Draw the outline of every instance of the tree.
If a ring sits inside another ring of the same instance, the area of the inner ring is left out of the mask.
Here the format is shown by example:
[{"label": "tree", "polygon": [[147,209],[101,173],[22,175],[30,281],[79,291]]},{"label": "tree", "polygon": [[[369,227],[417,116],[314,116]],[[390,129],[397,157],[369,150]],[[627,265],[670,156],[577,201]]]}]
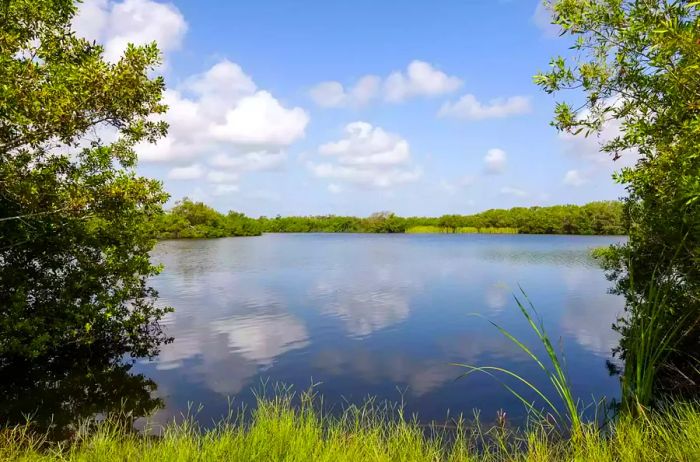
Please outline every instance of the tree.
[{"label": "tree", "polygon": [[[665,316],[655,321],[660,329],[670,332],[682,322],[677,347],[667,353],[663,371],[656,379],[657,389],[698,392],[700,368],[692,357],[700,348],[700,2],[686,0],[558,0],[551,2],[553,22],[561,28],[562,34],[574,38],[573,48],[576,54],[573,59],[557,58],[552,61],[551,70],[534,78],[548,94],[572,89],[585,97],[579,109],[563,102],[556,106],[554,125],[559,129],[583,135],[608,134],[600,150],[615,159],[636,154],[638,159],[633,167],[623,169],[614,178],[626,186],[625,214],[629,237],[628,243],[607,253],[605,264],[618,292],[627,297],[630,316],[618,325],[623,334],[621,348],[629,368],[633,361],[635,340],[631,335],[634,320],[645,317],[637,311],[652,302],[649,291],[664,293]],[[610,225],[609,221],[594,224],[603,230]],[[620,132],[609,138],[609,132],[618,125]]]},{"label": "tree", "polygon": [[51,441],[65,441],[73,438],[80,427],[93,424],[96,415],[121,424],[126,429],[131,429],[135,420],[151,414],[164,406],[163,400],[156,395],[157,383],[141,374],[133,373],[133,363],[123,361],[123,355],[118,351],[110,351],[110,345],[98,344],[68,346],[46,358],[15,358],[0,366],[0,428],[4,428],[27,424],[27,417],[31,416],[31,430]]},{"label": "tree", "polygon": [[[0,364],[14,357],[37,357],[62,347],[106,343],[117,353],[139,356],[155,354],[160,343],[166,339],[157,321],[169,310],[155,304],[156,293],[148,285],[146,279],[159,271],[149,260],[149,252],[153,245],[151,224],[167,197],[159,182],[135,175],[136,143],[153,142],[166,133],[167,125],[152,118],[167,109],[161,102],[164,79],[150,76],[161,61],[156,45],[129,46],[121,58],[113,63],[103,60],[103,48],[76,36],[71,30],[71,20],[77,11],[73,0],[14,0],[4,3],[0,12]],[[116,137],[113,143],[104,143],[98,135],[105,132]]]}]

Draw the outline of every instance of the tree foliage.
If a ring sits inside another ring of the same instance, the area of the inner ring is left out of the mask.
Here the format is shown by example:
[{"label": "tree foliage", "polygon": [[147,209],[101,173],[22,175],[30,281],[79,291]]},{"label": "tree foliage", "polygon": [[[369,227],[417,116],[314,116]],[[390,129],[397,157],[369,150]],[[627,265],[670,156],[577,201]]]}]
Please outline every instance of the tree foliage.
[{"label": "tree foliage", "polygon": [[[161,60],[155,44],[139,47],[129,46],[122,57],[115,63],[104,61],[102,47],[74,35],[70,23],[77,10],[73,0],[11,0],[0,10],[0,365],[5,357],[35,357],[65,345],[86,345],[99,341],[109,343],[114,350],[140,355],[153,354],[164,337],[156,321],[167,311],[154,303],[155,292],[147,286],[147,278],[159,270],[150,263],[148,253],[154,243],[150,224],[167,198],[159,182],[135,175],[135,144],[154,141],[165,134],[168,126],[149,117],[166,111],[161,101],[164,79],[150,76]],[[102,143],[100,134],[117,137],[113,143]]]},{"label": "tree foliage", "polygon": [[487,229],[498,228],[516,229],[522,234],[574,234],[597,235],[620,235],[625,233],[621,202],[614,201],[591,202],[582,206],[572,205],[503,209],[494,209],[472,215],[445,215],[441,217],[400,217],[390,212],[378,212],[366,218],[339,216],[283,217],[279,216],[272,219],[262,217],[258,220],[262,232],[343,232],[366,233],[402,233],[414,227],[435,227],[452,233],[465,228]]},{"label": "tree foliage", "polygon": [[177,202],[173,208],[164,214],[155,218],[155,234],[160,239],[201,238],[213,238],[235,236],[253,236],[262,234],[259,222],[241,213],[230,211],[225,215],[201,202],[194,202],[185,197],[182,201]]},{"label": "tree foliage", "polygon": [[[700,2],[684,0],[558,0],[551,2],[553,22],[561,28],[562,34],[573,39],[574,56],[568,59],[560,57],[552,61],[550,70],[535,77],[536,82],[549,94],[574,89],[572,100],[583,96],[581,107],[575,108],[566,103],[557,104],[554,125],[559,129],[576,134],[595,135],[614,126],[620,126],[619,134],[603,144],[600,150],[616,159],[622,156],[637,156],[636,165],[621,171],[615,178],[627,187],[628,195],[625,203],[626,219],[629,224],[629,240],[627,245],[607,253],[606,264],[618,292],[626,296],[630,307],[642,307],[650,289],[662,290],[668,315],[663,318],[668,323],[685,322],[678,350],[671,354],[659,382],[665,388],[687,385],[697,391],[700,377],[698,364],[690,356],[700,351]],[[624,355],[634,345],[629,324],[622,320],[619,326],[623,334],[622,349]]]}]

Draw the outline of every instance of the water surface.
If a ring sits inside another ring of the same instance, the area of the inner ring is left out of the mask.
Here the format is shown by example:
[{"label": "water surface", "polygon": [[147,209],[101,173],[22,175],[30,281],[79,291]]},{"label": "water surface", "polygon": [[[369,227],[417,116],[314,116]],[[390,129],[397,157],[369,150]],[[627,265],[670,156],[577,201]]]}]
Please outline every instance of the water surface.
[{"label": "water surface", "polygon": [[455,381],[462,371],[451,363],[500,366],[512,369],[540,386],[547,383],[535,364],[487,322],[497,322],[533,346],[534,339],[511,296],[522,288],[537,308],[553,338],[560,341],[575,392],[583,399],[617,396],[618,378],[610,377],[605,365],[618,338],[610,327],[624,306],[621,299],[606,292],[610,284],[589,254],[591,249],[623,240],[618,237],[506,235],[409,235],[271,234],[260,237],[160,242],[152,257],[167,269],[152,281],[165,303],[177,309],[164,322],[167,332],[176,338],[154,361],[140,361],[134,369],[155,381],[166,406],[154,416],[157,422],[185,413],[195,404],[203,406],[196,416],[204,424],[228,412],[230,396],[237,403],[252,403],[252,390],[259,390],[263,383],[283,382],[300,390],[315,382],[327,405],[341,407],[348,403],[360,403],[368,396],[404,402],[408,412],[417,412],[423,420],[442,419],[447,415],[480,409],[485,417],[504,407],[513,416],[522,415],[524,407],[490,377],[481,374]]}]

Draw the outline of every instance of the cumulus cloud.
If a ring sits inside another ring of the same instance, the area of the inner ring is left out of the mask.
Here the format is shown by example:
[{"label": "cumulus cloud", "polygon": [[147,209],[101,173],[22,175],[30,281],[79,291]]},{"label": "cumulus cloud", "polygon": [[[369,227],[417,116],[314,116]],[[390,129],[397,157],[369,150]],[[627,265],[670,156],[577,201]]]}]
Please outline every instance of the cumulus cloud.
[{"label": "cumulus cloud", "polygon": [[308,167],[315,176],[368,186],[384,188],[417,180],[421,175],[421,170],[412,164],[409,143],[398,135],[387,132],[380,127],[373,127],[370,123],[358,121],[348,124],[345,128],[345,138],[321,145],[318,150],[319,155],[333,160],[319,163],[309,162]]},{"label": "cumulus cloud", "polygon": [[273,170],[281,168],[285,164],[287,157],[284,149],[303,137],[309,120],[307,113],[299,107],[287,108],[268,91],[258,89],[252,78],[237,64],[227,60],[221,60],[205,72],[189,77],[180,88],[165,90],[164,101],[170,108],[162,118],[170,124],[168,136],[154,144],[143,143],[136,147],[141,161],[177,164],[201,162],[209,165],[212,171],[201,176],[211,183],[230,184],[245,172]]},{"label": "cumulus cloud", "polygon": [[334,81],[321,82],[310,90],[310,95],[313,101],[318,105],[322,107],[334,107],[363,106],[378,96],[381,84],[381,78],[373,75],[366,75],[358,80],[353,87],[346,90],[340,82]]},{"label": "cumulus cloud", "polygon": [[494,118],[503,118],[516,115],[520,115],[532,112],[530,97],[520,96],[516,96],[494,99],[485,104],[481,102],[472,94],[466,94],[456,101],[444,103],[438,113],[439,117],[451,117],[469,120],[478,120]]},{"label": "cumulus cloud", "polygon": [[348,96],[342,84],[336,81],[326,81],[318,84],[309,91],[309,95],[316,104],[323,107],[337,107],[344,106],[348,100]]},{"label": "cumulus cloud", "polygon": [[489,149],[486,155],[483,160],[484,162],[484,169],[486,173],[491,174],[500,174],[504,172],[507,166],[507,157],[506,152],[501,149],[493,148]]},{"label": "cumulus cloud", "polygon": [[576,187],[581,186],[588,182],[588,179],[578,170],[573,169],[566,172],[563,179],[563,183],[567,185]]},{"label": "cumulus cloud", "polygon": [[450,76],[435,68],[430,64],[426,62],[415,60],[410,63],[405,72],[394,72],[387,77],[384,83],[385,100],[395,102],[399,102],[414,96],[436,96],[452,92],[458,89],[461,85],[462,81],[456,77]]},{"label": "cumulus cloud", "polygon": [[[139,152],[143,161],[180,161],[199,157],[215,151],[249,152],[252,148],[262,153],[270,150],[277,151],[303,137],[309,120],[305,111],[298,107],[286,108],[267,91],[258,90],[251,78],[242,71],[239,65],[224,59],[204,73],[190,77],[182,90],[167,90],[164,95],[164,103],[170,107],[164,119],[170,124],[169,136],[154,145],[143,144]],[[193,96],[185,95],[188,90]]]},{"label": "cumulus cloud", "polygon": [[219,103],[228,104],[239,101],[243,97],[253,94],[258,88],[250,76],[247,75],[239,65],[228,60],[222,60],[215,64],[206,72],[189,77],[184,84],[185,88],[200,96],[204,101],[208,105]]},{"label": "cumulus cloud", "polygon": [[456,91],[463,83],[458,77],[450,76],[424,61],[413,60],[404,71],[394,71],[384,79],[374,75],[365,75],[356,82],[346,88],[343,84],[337,81],[328,81],[322,82],[313,87],[309,93],[313,101],[318,105],[324,107],[354,107],[361,106],[381,97],[386,101],[395,103],[404,101],[412,97],[425,96],[437,96]]},{"label": "cumulus cloud", "polygon": [[199,179],[203,177],[205,173],[205,169],[201,165],[197,164],[193,164],[185,167],[179,167],[171,169],[168,174],[168,179],[179,180],[190,180]]},{"label": "cumulus cloud", "polygon": [[181,12],[172,3],[161,3],[149,0],[125,0],[121,1],[103,0],[85,0],[80,6],[77,16],[73,19],[73,27],[77,34],[104,45],[105,59],[116,62],[123,53],[129,43],[141,45],[156,41],[161,51],[165,53],[178,49],[187,30],[187,24]]},{"label": "cumulus cloud", "polygon": [[303,136],[309,118],[305,111],[298,107],[286,110],[268,91],[260,91],[242,99],[236,106],[227,110],[224,123],[211,126],[210,133],[216,140],[240,145],[263,146],[287,146]]},{"label": "cumulus cloud", "polygon": [[[286,155],[282,150],[304,136],[309,117],[303,109],[298,107],[287,107],[269,92],[259,88],[237,63],[222,59],[205,72],[188,77],[178,88],[165,89],[162,101],[170,108],[162,118],[169,123],[169,135],[155,144],[143,143],[135,147],[142,162],[159,162],[173,167],[168,174],[169,179],[204,179],[211,183],[232,185],[243,172],[277,169],[286,161]],[[84,0],[73,22],[73,27],[77,34],[104,45],[106,59],[114,61],[120,57],[128,43],[143,44],[156,41],[164,53],[178,49],[187,30],[187,24],[181,12],[171,3],[148,0]],[[362,94],[362,88],[357,88],[358,95]],[[214,168],[209,172],[205,164]]]}]

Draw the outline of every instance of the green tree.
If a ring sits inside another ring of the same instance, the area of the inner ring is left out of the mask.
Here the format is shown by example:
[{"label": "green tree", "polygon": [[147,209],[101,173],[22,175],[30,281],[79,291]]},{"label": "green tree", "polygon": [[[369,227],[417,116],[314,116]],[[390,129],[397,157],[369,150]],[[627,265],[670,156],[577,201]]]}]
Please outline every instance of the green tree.
[{"label": "green tree", "polygon": [[[153,142],[167,132],[167,125],[151,118],[167,109],[161,102],[164,79],[150,76],[161,61],[156,44],[139,47],[130,46],[116,63],[105,62],[102,47],[74,35],[70,25],[77,8],[72,0],[14,0],[4,3],[0,12],[0,365],[10,357],[37,357],[63,346],[87,345],[105,341],[112,350],[137,356],[154,354],[165,337],[157,322],[168,309],[155,305],[156,294],[148,285],[146,279],[159,271],[148,259],[153,244],[151,224],[167,197],[159,182],[135,175],[136,143]],[[103,143],[95,133],[114,132],[118,138],[113,143]]]},{"label": "green tree", "polygon": [[203,238],[214,238],[236,236],[249,236],[261,234],[261,224],[256,220],[250,218],[241,213],[230,211],[225,215],[201,202],[194,202],[186,197],[176,203],[172,209],[156,218],[154,224],[154,233],[160,239]]},{"label": "green tree", "polygon": [[[615,177],[628,191],[625,208],[629,239],[628,244],[607,253],[606,265],[618,291],[627,297],[632,321],[644,319],[643,313],[631,312],[650,305],[650,293],[664,293],[665,316],[655,322],[667,323],[664,330],[670,333],[678,322],[683,323],[679,343],[666,357],[665,366],[656,381],[657,389],[698,392],[700,380],[699,368],[693,357],[700,349],[700,2],[687,0],[558,0],[551,2],[553,22],[561,28],[562,34],[572,38],[575,56],[569,59],[559,57],[552,61],[550,70],[535,77],[536,82],[548,93],[574,89],[576,101],[583,92],[583,105],[576,109],[564,102],[556,106],[554,126],[574,134],[595,135],[612,126],[620,126],[619,134],[602,145],[601,151],[616,158],[638,154],[636,166],[622,169]],[[623,321],[618,325],[623,334],[621,347],[628,367],[632,367],[635,342],[629,322]],[[599,216],[594,225],[594,231],[610,229],[610,221]]]}]

